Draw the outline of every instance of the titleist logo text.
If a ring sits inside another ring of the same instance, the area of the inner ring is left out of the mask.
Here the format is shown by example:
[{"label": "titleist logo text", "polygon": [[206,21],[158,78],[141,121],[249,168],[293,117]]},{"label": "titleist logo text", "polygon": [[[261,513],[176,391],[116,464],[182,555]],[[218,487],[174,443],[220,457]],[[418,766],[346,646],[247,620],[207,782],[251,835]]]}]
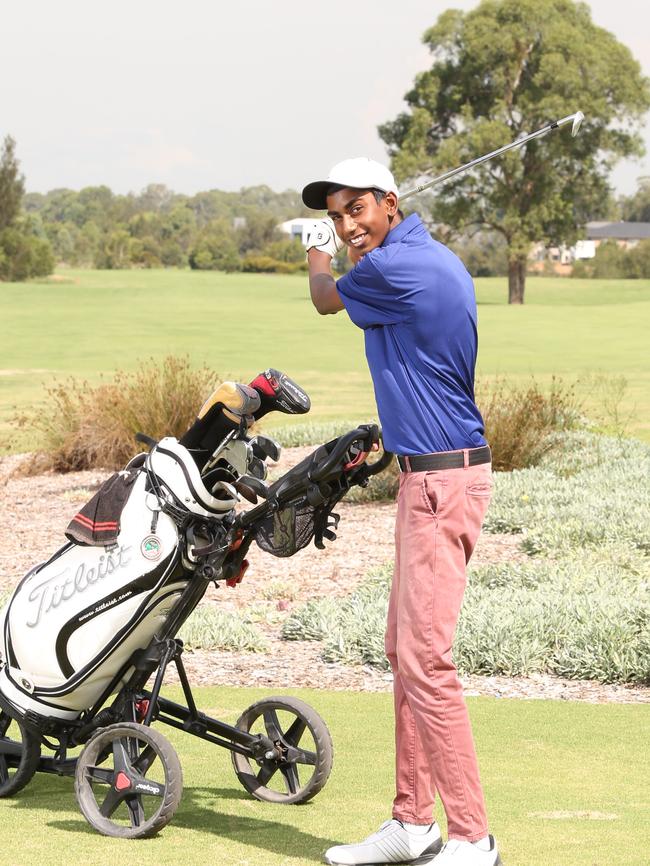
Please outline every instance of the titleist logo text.
[{"label": "titleist logo text", "polygon": [[26,623],[28,627],[35,628],[44,615],[68,601],[76,595],[85,592],[88,588],[129,563],[132,549],[130,546],[122,546],[108,554],[100,556],[98,562],[91,567],[82,561],[77,567],[73,575],[69,567],[47,579],[33,588],[28,596],[28,600],[37,606],[34,619]]}]

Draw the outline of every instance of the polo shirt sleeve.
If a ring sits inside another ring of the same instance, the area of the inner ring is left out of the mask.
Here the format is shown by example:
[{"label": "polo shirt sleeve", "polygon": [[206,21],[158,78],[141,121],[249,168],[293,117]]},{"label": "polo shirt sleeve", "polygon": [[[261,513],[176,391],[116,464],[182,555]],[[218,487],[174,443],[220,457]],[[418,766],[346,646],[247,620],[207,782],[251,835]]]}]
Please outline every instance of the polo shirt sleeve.
[{"label": "polo shirt sleeve", "polygon": [[350,318],[358,327],[365,329],[375,326],[397,324],[405,320],[407,316],[407,310],[404,293],[388,282],[383,271],[386,250],[377,250],[378,255],[368,254],[350,271],[338,280],[337,289]]}]

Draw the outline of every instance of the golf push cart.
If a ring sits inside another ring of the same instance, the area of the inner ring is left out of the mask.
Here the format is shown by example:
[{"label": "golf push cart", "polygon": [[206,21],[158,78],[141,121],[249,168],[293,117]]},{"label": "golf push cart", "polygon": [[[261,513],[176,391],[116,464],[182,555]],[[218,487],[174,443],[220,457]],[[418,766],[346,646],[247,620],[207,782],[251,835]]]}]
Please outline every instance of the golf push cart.
[{"label": "golf push cart", "polygon": [[[192,427],[179,440],[168,436],[158,442],[138,433],[150,450],[134,457],[123,471],[111,476],[73,519],[65,532],[69,542],[23,577],[0,616],[0,798],[16,794],[39,772],[74,777],[75,798],[88,822],[103,835],[131,838],[151,836],[171,821],[181,799],[182,773],[177,753],[152,723],[163,723],[230,750],[236,778],[253,797],[270,802],[290,804],[308,801],[324,787],[332,766],[332,743],[327,727],[316,711],[300,700],[284,697],[265,698],[249,706],[233,726],[198,711],[182,661],[183,644],[176,635],[212,582],[239,583],[247,566],[246,554],[252,542],[275,556],[290,556],[313,541],[321,549],[325,539],[333,540],[338,516],[331,510],[353,485],[365,485],[392,460],[388,452],[372,464],[365,460],[379,446],[379,429],[365,424],[321,446],[272,485],[265,484],[267,457],[277,461],[281,448],[269,437],[248,434],[251,423],[273,409],[296,415],[309,411],[309,397],[285,374],[271,368],[247,385],[223,383],[205,403]],[[160,696],[166,668],[175,664],[186,703],[180,704]],[[252,505],[247,511],[237,507],[243,498]]]}]

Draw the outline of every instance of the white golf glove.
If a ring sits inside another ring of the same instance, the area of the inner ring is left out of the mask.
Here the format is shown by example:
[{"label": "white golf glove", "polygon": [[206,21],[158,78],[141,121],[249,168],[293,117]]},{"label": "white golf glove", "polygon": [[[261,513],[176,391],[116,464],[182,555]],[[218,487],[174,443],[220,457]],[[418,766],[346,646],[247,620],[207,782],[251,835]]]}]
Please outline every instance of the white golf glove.
[{"label": "white golf glove", "polygon": [[311,249],[317,249],[333,257],[345,246],[344,242],[337,236],[332,219],[327,217],[316,224],[309,237],[306,248],[308,252]]}]

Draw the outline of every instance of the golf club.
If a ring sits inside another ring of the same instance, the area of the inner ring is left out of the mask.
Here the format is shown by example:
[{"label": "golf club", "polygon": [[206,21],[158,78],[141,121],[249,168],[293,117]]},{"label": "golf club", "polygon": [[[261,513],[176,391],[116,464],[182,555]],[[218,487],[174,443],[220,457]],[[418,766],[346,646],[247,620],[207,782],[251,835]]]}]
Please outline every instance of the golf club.
[{"label": "golf club", "polygon": [[561,127],[572,121],[572,137],[576,137],[585,115],[580,111],[577,112],[551,123],[537,131],[523,137],[515,141],[445,173],[400,195],[400,202],[420,192],[445,181],[456,175],[510,150],[519,147],[533,139],[541,137],[553,130]]}]

